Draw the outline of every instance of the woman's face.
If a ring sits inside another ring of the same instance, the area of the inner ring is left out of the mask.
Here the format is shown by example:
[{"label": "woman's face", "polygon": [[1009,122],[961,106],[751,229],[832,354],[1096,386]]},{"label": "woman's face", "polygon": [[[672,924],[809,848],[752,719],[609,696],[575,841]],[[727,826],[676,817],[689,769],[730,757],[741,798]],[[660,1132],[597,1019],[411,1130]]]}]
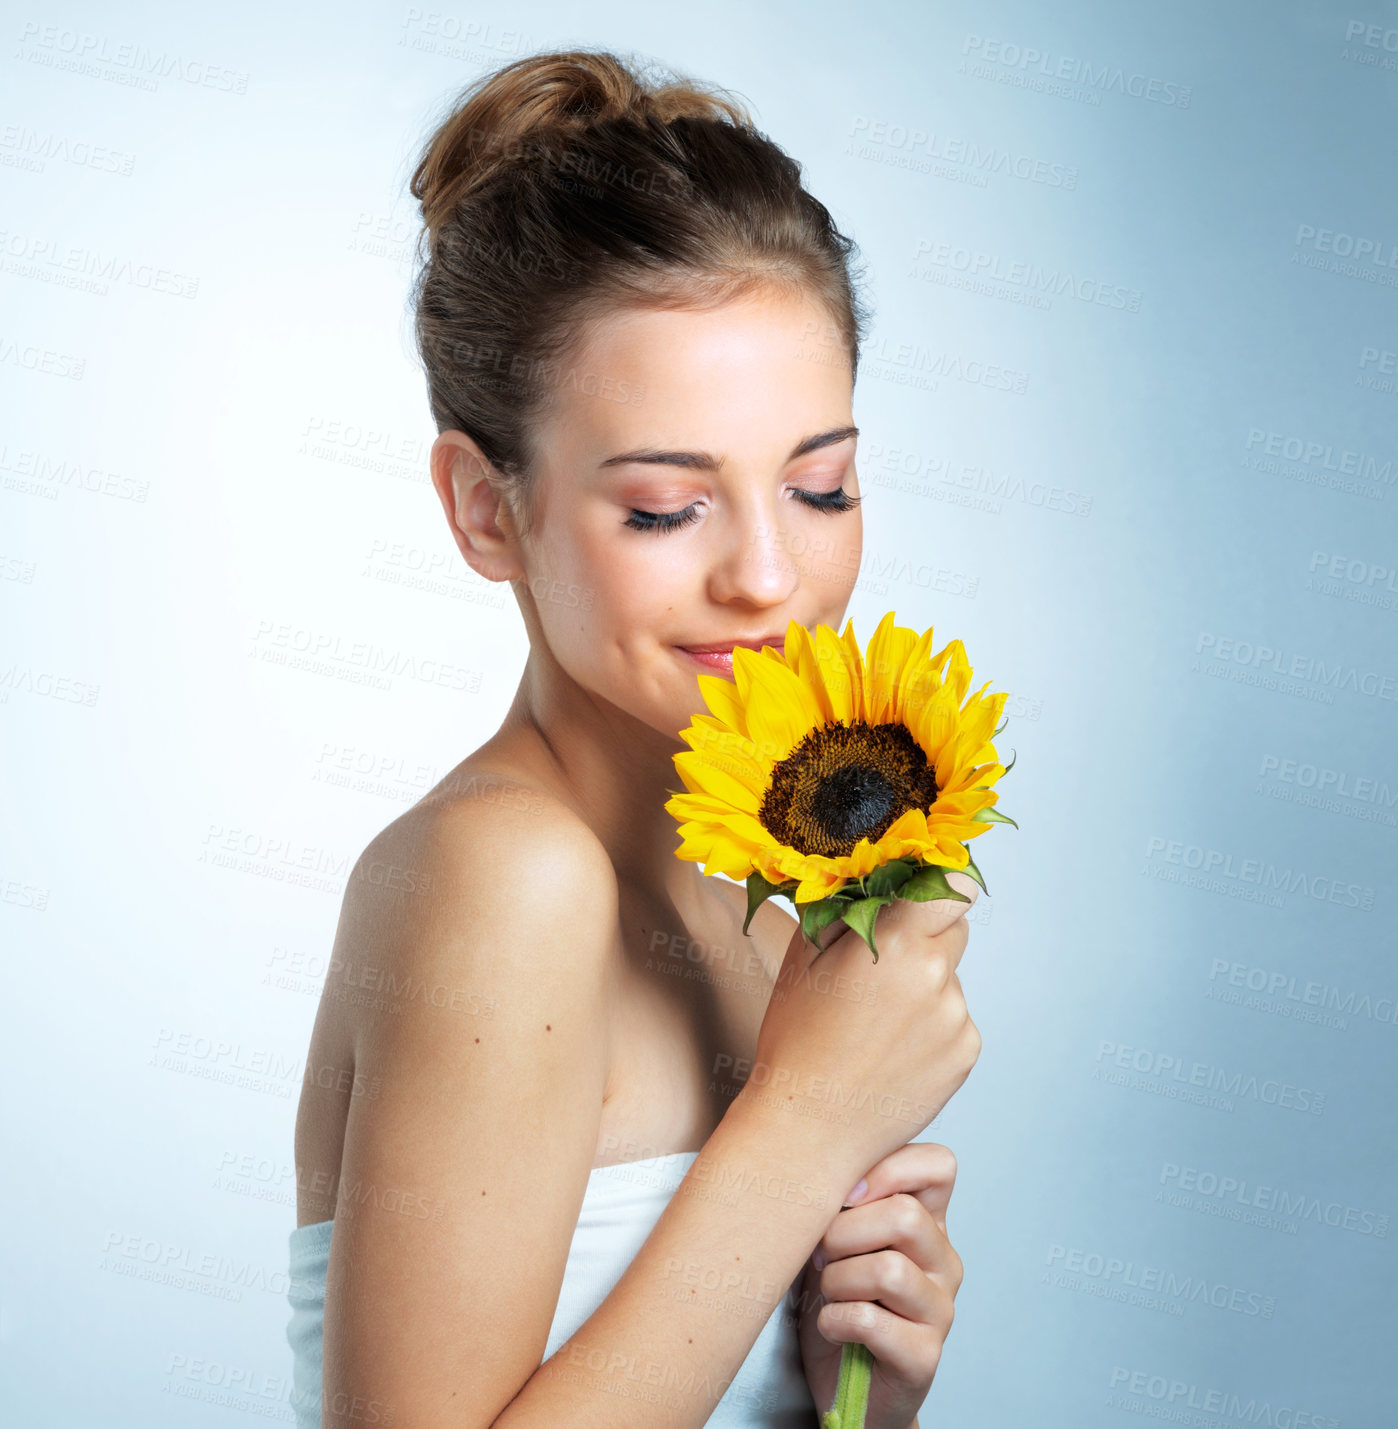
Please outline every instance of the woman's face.
[{"label": "woman's face", "polygon": [[863,536],[856,474],[851,365],[823,309],[803,299],[769,293],[711,311],[630,312],[593,325],[581,351],[555,374],[559,395],[538,433],[534,525],[521,548],[530,599],[552,655],[575,682],[671,737],[704,705],[696,680],[701,673],[732,677],[732,645],[783,644],[788,621],[839,626],[859,571]]}]

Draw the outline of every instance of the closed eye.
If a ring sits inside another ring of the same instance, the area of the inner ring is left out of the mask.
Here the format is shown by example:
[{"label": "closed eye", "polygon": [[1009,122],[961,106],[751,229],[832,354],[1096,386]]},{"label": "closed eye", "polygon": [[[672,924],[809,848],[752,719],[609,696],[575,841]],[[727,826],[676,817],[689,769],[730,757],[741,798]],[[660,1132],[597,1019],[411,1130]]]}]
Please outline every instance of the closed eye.
[{"label": "closed eye", "polygon": [[[696,503],[678,512],[670,513],[657,513],[633,509],[623,524],[632,529],[649,532],[668,532],[688,526],[698,519],[699,507]],[[853,510],[862,501],[862,497],[851,497],[842,487],[828,493],[815,493],[793,488],[792,496],[812,509],[837,514]]]},{"label": "closed eye", "polygon": [[635,530],[661,532],[674,530],[690,524],[698,518],[698,505],[694,504],[677,513],[653,513],[640,510],[632,510],[629,517],[623,524]]},{"label": "closed eye", "polygon": [[813,493],[797,489],[793,490],[792,494],[803,503],[815,509],[829,512],[840,513],[852,510],[862,501],[863,497],[851,497],[842,487],[828,493]]}]

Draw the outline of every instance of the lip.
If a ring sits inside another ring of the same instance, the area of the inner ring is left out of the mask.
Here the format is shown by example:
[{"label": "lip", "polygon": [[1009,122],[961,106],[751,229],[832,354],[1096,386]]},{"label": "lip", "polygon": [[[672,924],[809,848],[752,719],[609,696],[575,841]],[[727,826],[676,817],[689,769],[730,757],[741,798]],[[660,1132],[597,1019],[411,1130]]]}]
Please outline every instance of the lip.
[{"label": "lip", "polygon": [[736,646],[752,649],[759,649],[767,645],[775,645],[784,646],[786,635],[782,633],[749,639],[733,639],[715,644],[684,646],[675,647],[691,654],[709,654],[730,652]]},{"label": "lip", "polygon": [[716,646],[674,646],[677,650],[696,666],[706,671],[720,673],[731,678],[733,674],[732,650],[739,646],[756,651],[767,645],[772,645],[782,649],[784,645],[784,634],[750,639],[735,639]]}]

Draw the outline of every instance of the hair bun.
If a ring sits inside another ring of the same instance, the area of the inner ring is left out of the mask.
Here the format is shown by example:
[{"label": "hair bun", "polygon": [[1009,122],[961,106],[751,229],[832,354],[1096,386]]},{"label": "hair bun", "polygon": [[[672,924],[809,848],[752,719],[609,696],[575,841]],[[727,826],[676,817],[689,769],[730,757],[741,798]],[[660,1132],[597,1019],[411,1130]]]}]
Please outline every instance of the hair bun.
[{"label": "hair bun", "polygon": [[609,51],[579,49],[525,56],[475,81],[459,95],[422,155],[410,182],[410,192],[420,202],[426,228],[434,234],[463,198],[543,141],[569,138],[596,123],[620,119],[669,123],[679,118],[727,122],[750,128],[752,121],[745,107],[726,91],[665,70],[657,81],[647,77],[651,66],[633,66]]}]

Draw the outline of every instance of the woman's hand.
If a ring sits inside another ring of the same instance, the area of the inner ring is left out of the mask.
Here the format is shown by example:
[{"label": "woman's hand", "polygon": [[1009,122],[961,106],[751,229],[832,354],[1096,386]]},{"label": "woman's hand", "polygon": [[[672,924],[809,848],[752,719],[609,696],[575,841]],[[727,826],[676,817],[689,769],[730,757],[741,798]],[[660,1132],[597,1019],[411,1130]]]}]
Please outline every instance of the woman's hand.
[{"label": "woman's hand", "polygon": [[[867,1187],[858,1204],[838,1212],[805,1266],[799,1301],[798,1335],[806,1378],[819,1415],[834,1401],[843,1343],[854,1340],[868,1346],[873,1361],[865,1429],[909,1429],[930,1388],[953,1317],[953,1300],[963,1280],[963,1262],[948,1240],[945,1217],[956,1173],[955,1157],[946,1145],[912,1142],[890,1153],[867,1172]],[[825,1257],[824,1269],[817,1269],[817,1256]]]},{"label": "woman's hand", "polygon": [[[952,869],[947,882],[970,901],[897,899],[877,911],[876,936],[881,955],[876,966],[866,940],[840,919],[827,926],[816,940],[807,940],[795,926],[759,1029],[752,1072],[738,1096],[758,1116],[783,1116],[788,1124],[801,1117],[825,1172],[852,1186],[864,1171],[918,1137],[962,1085],[979,1057],[981,1037],[969,1014],[957,970],[968,943],[967,913],[980,889],[968,876]],[[832,1089],[838,1089],[840,1119],[831,1120]]]}]

